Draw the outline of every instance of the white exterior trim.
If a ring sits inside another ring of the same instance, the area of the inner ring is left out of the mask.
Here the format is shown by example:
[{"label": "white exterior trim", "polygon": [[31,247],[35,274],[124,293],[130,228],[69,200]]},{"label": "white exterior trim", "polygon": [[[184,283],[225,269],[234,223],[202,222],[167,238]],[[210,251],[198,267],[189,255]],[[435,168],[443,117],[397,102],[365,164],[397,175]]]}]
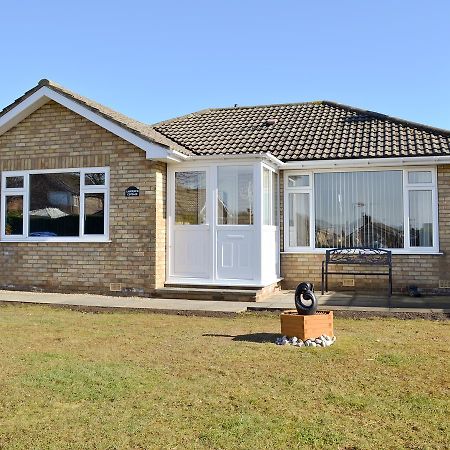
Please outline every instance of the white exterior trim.
[{"label": "white exterior trim", "polygon": [[0,118],[0,136],[16,125],[28,116],[47,103],[52,100],[105,129],[141,149],[145,151],[147,159],[170,161],[181,161],[188,157],[167,147],[144,139],[119,125],[73,100],[57,92],[46,86],[43,86]]},{"label": "white exterior trim", "polygon": [[404,157],[380,158],[352,159],[321,160],[313,161],[295,161],[282,163],[283,170],[298,169],[327,169],[346,168],[350,169],[359,167],[364,168],[371,167],[393,167],[415,165],[423,166],[429,164],[450,164],[450,155],[448,156],[426,156]]},{"label": "white exterior trim", "polygon": [[247,158],[254,159],[265,159],[266,163],[270,163],[275,167],[282,170],[309,169],[316,169],[357,168],[378,167],[376,166],[385,167],[412,166],[421,165],[450,164],[450,155],[446,156],[425,156],[403,157],[377,158],[345,159],[321,160],[308,160],[283,162],[269,152],[256,154],[225,154],[201,156],[199,155],[184,157],[189,161],[212,161],[232,159],[242,160]]},{"label": "white exterior trim", "polygon": [[221,161],[226,161],[231,160],[234,162],[244,162],[249,160],[258,161],[262,160],[273,169],[279,169],[285,164],[268,152],[266,153],[244,154],[232,154],[202,155],[198,155],[186,156],[186,162],[191,162],[193,163],[199,161],[199,164],[210,163],[217,163]]}]

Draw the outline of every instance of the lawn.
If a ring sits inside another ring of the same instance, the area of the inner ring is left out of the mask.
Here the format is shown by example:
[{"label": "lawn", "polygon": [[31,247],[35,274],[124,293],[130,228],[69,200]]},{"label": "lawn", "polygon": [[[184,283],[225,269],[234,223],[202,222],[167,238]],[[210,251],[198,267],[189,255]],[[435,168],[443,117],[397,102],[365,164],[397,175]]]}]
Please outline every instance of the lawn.
[{"label": "lawn", "polygon": [[378,319],[335,319],[336,345],[326,349],[280,347],[271,343],[279,329],[279,317],[271,315],[243,315],[236,318],[210,318],[130,313],[96,314],[34,306],[1,306],[0,311],[0,449],[293,449],[298,448],[385,449],[394,448],[427,449],[450,448],[450,321]]}]

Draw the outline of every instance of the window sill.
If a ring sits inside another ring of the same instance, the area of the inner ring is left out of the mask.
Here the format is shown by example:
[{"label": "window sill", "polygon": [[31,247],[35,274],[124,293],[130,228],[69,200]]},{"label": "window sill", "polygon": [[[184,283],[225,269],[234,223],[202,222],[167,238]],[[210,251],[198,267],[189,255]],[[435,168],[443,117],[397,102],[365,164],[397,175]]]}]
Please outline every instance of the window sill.
[{"label": "window sill", "polygon": [[[435,255],[439,256],[440,255],[444,255],[444,253],[439,251],[428,250],[422,251],[400,250],[391,250],[393,256],[394,255]],[[280,254],[325,254],[327,249],[305,249],[299,250],[288,250],[280,252]]]},{"label": "window sill", "polygon": [[113,242],[108,238],[82,238],[84,239],[76,238],[31,238],[23,239],[25,238],[11,239],[7,239],[3,238],[0,240],[0,244],[3,243],[108,243]]}]

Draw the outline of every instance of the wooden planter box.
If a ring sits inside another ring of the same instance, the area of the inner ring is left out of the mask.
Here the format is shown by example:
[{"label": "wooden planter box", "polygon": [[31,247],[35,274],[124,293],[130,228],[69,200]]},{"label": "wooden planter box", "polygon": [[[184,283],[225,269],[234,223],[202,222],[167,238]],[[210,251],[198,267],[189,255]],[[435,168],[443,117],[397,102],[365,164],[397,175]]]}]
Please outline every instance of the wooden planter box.
[{"label": "wooden planter box", "polygon": [[333,311],[319,311],[312,315],[299,315],[295,309],[282,312],[280,317],[281,321],[281,333],[286,336],[291,337],[296,337],[303,340],[317,338],[323,334],[331,337],[334,335],[333,326]]}]

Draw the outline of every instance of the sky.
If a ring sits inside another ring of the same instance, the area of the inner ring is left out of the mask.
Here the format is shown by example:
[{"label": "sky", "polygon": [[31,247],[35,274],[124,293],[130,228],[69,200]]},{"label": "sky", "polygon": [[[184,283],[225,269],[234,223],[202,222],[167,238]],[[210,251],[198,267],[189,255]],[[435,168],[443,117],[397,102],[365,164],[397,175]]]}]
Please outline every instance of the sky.
[{"label": "sky", "polygon": [[70,89],[144,122],[152,123],[210,107],[330,100],[450,130],[450,1],[446,0],[205,0],[126,1],[82,0],[22,0],[13,2],[0,1],[0,22],[2,41],[0,45],[0,108],[6,106],[43,78],[49,78]]}]

